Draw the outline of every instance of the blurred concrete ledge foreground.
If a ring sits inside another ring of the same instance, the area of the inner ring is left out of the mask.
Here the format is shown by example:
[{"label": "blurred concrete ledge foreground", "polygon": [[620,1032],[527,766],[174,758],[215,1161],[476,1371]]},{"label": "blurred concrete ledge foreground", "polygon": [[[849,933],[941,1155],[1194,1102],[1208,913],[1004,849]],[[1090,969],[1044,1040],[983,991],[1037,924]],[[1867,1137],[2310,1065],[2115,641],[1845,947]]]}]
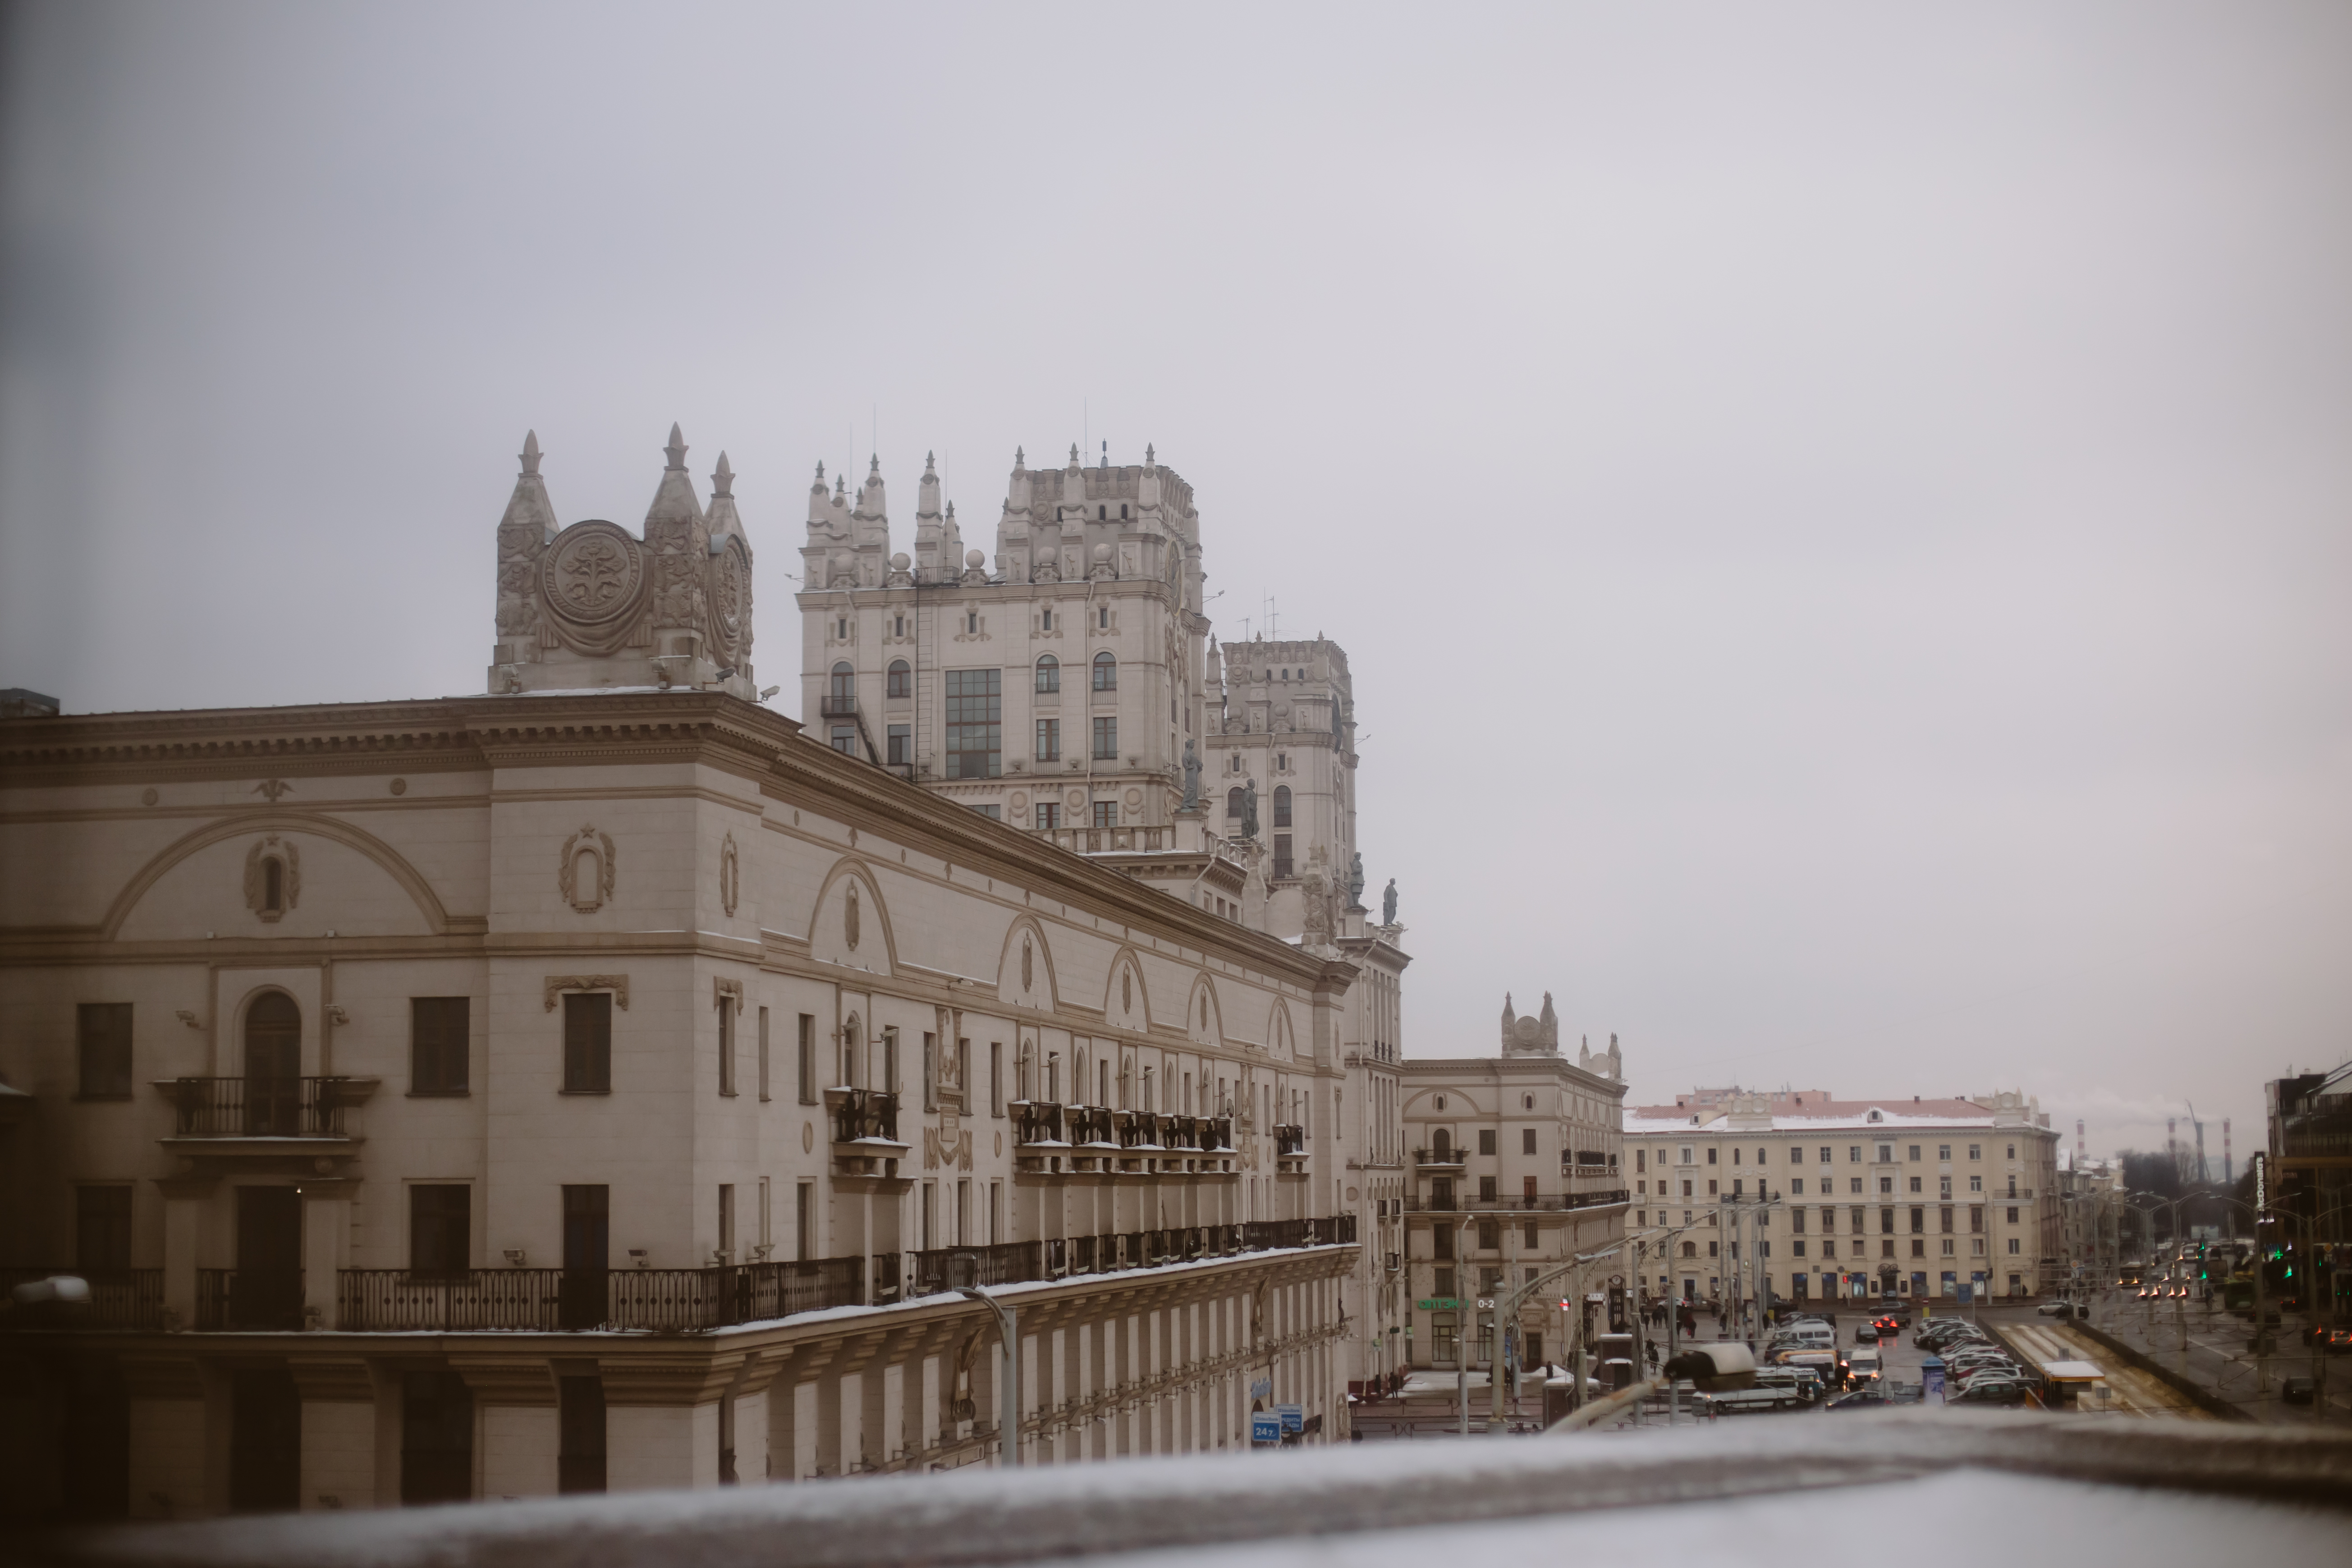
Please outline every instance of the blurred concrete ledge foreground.
[{"label": "blurred concrete ledge foreground", "polygon": [[[879,1479],[866,1486],[646,1493],[388,1511],[362,1516],[279,1516],[101,1529],[19,1541],[20,1562],[66,1565],[429,1568],[493,1562],[513,1568],[785,1563],[806,1568],[887,1563],[983,1564],[1076,1557],[1132,1558],[1211,1546],[1271,1562],[1424,1563],[1433,1550],[1486,1560],[1562,1544],[1558,1530],[1574,1514],[1579,1553],[1656,1542],[1664,1506],[1687,1548],[1723,1547],[1765,1562],[1816,1561],[1827,1540],[1906,1539],[1906,1560],[1925,1563],[2079,1561],[2087,1531],[2103,1542],[2099,1557],[2182,1562],[2252,1545],[2285,1562],[2337,1562],[2352,1534],[2352,1437],[2336,1433],[2091,1418],[2060,1424],[2011,1413],[1948,1410],[1709,1429],[1618,1434],[1605,1442],[1564,1434],[1532,1442],[1303,1451],[1276,1459],[1204,1456],[1099,1467]],[[1921,1509],[1965,1528],[1918,1532]]]}]

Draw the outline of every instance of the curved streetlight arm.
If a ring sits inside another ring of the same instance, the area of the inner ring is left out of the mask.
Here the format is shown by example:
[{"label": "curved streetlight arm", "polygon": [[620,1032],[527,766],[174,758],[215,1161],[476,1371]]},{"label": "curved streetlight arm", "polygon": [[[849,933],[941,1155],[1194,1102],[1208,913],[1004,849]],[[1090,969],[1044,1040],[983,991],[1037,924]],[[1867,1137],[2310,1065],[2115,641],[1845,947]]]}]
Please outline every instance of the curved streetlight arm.
[{"label": "curved streetlight arm", "polygon": [[957,1293],[988,1307],[996,1320],[1001,1340],[1001,1384],[996,1400],[1000,1453],[1003,1463],[1012,1468],[1020,1467],[1024,1412],[1021,1388],[1020,1343],[1015,1310],[977,1287],[961,1287]]}]

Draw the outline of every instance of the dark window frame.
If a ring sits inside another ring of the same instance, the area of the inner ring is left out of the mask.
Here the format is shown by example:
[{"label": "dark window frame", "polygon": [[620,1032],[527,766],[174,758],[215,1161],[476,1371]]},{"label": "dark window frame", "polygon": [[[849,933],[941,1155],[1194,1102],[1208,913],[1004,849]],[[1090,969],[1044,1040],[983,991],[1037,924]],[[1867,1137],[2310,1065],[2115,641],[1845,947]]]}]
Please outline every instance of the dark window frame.
[{"label": "dark window frame", "polygon": [[910,665],[905,659],[892,661],[886,673],[886,698],[889,700],[911,700],[912,673]]},{"label": "dark window frame", "polygon": [[134,1022],[133,1003],[83,1003],[77,1005],[77,1033],[78,1099],[94,1100],[131,1100],[133,1096]]},{"label": "dark window frame", "polygon": [[562,1030],[563,1082],[562,1094],[609,1094],[611,1090],[611,1061],[613,993],[606,991],[578,991],[563,993]]},{"label": "dark window frame", "polygon": [[75,1268],[86,1275],[124,1271],[131,1268],[134,1191],[132,1183],[88,1183],[76,1186],[76,1235]]},{"label": "dark window frame", "polygon": [[418,1183],[408,1184],[409,1223],[409,1273],[423,1278],[453,1278],[471,1272],[471,1187],[464,1184]]},{"label": "dark window frame", "polygon": [[412,996],[411,1005],[410,1097],[458,1098],[470,1095],[470,996]]},{"label": "dark window frame", "polygon": [[797,1101],[810,1106],[818,1102],[815,1033],[815,1016],[801,1013],[798,1016],[796,1053]]},{"label": "dark window frame", "polygon": [[1107,649],[1096,654],[1091,663],[1091,689],[1095,691],[1116,691],[1118,688],[1118,661],[1115,655]]},{"label": "dark window frame", "polygon": [[1058,694],[1060,690],[1060,665],[1057,658],[1050,654],[1040,656],[1034,667],[1034,694]]}]

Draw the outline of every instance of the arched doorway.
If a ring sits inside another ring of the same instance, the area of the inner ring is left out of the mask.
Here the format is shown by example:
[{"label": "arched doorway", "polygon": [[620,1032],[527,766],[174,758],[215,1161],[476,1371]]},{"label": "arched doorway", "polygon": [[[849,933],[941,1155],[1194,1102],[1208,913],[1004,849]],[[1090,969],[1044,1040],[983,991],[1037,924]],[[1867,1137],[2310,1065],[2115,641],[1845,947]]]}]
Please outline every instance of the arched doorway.
[{"label": "arched doorway", "polygon": [[257,998],[247,1011],[245,1028],[245,1078],[246,1131],[247,1136],[292,1136],[299,1134],[301,1019],[298,1005],[283,992],[269,992]]}]

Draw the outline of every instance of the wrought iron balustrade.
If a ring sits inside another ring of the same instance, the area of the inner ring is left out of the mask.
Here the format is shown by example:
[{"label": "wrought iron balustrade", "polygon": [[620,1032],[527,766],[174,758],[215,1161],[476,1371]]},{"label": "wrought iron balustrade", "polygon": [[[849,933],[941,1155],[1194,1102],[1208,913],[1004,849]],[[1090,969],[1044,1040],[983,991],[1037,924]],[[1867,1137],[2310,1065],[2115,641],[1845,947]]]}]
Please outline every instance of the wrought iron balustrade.
[{"label": "wrought iron balustrade", "polygon": [[343,1110],[359,1098],[349,1090],[353,1080],[341,1077],[184,1077],[172,1080],[168,1093],[176,1110],[175,1136],[215,1138],[292,1137],[337,1138],[345,1136]]},{"label": "wrought iron balustrade", "polygon": [[1067,1142],[1064,1135],[1064,1108],[1060,1103],[1038,1100],[1016,1100],[1012,1103],[1016,1127],[1016,1142],[1021,1144],[1060,1143]]},{"label": "wrought iron balustrade", "polygon": [[304,1327],[303,1276],[299,1269],[238,1269],[200,1268],[196,1271],[196,1329],[215,1331],[299,1331]]},{"label": "wrought iron balustrade", "polygon": [[851,1088],[829,1090],[829,1095],[839,1097],[835,1110],[836,1142],[853,1142],[864,1140],[877,1140],[893,1143],[899,1142],[898,1128],[899,1095],[890,1090]]},{"label": "wrought iron balustrade", "polygon": [[1608,1190],[1571,1194],[1498,1194],[1490,1196],[1455,1193],[1450,1194],[1436,1193],[1426,1199],[1414,1194],[1402,1200],[1407,1213],[1487,1212],[1498,1213],[1529,1213],[1563,1212],[1627,1203],[1630,1194],[1623,1188]]},{"label": "wrought iron balustrade", "polygon": [[1277,1157],[1304,1154],[1306,1136],[1304,1126],[1297,1124],[1277,1124],[1272,1130],[1275,1140]]},{"label": "wrought iron balustrade", "polygon": [[[163,1269],[157,1268],[97,1269],[34,1267],[0,1268],[0,1296],[5,1296],[18,1285],[60,1277],[78,1279],[89,1287],[87,1303],[56,1303],[34,1319],[18,1313],[15,1327],[36,1321],[40,1326],[68,1326],[76,1328],[152,1329],[162,1328],[163,1309]],[[0,1317],[0,1325],[13,1322],[9,1318]]]},{"label": "wrought iron balustrade", "polygon": [[1450,1146],[1434,1149],[1414,1149],[1413,1153],[1414,1163],[1424,1167],[1462,1167],[1465,1163],[1464,1152],[1459,1146]]}]

